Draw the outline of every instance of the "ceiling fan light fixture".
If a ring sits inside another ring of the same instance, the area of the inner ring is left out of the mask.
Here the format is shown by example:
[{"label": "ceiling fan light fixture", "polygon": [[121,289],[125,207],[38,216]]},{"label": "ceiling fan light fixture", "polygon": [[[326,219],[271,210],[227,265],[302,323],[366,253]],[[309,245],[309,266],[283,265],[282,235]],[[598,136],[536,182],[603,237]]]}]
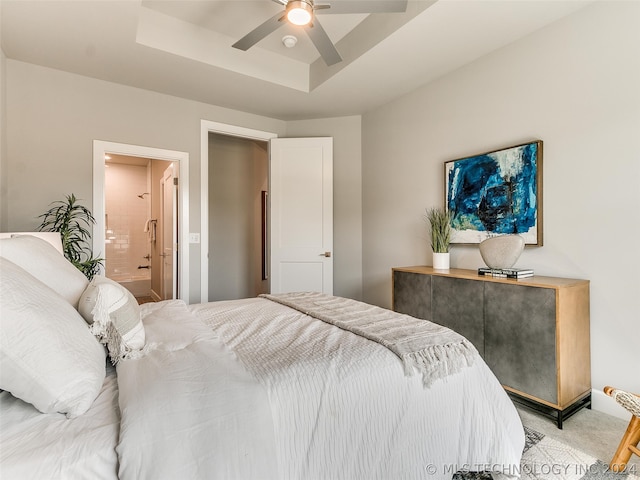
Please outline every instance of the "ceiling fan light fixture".
[{"label": "ceiling fan light fixture", "polygon": [[313,5],[303,0],[294,0],[287,3],[286,12],[287,20],[292,24],[301,26],[309,24],[311,22],[313,11]]}]

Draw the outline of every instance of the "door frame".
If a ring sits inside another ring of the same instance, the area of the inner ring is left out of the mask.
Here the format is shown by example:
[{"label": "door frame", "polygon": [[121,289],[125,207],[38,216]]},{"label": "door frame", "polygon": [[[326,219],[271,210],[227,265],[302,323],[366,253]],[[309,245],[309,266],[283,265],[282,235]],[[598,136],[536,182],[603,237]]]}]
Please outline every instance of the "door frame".
[{"label": "door frame", "polygon": [[[178,253],[176,246],[178,239],[176,234],[178,225],[175,213],[176,211],[177,197],[176,186],[174,182],[175,177],[175,164],[171,163],[164,171],[159,183],[161,187],[159,190],[161,196],[160,207],[160,213],[158,219],[163,219],[159,223],[162,227],[160,234],[161,235],[162,255],[166,254],[165,236],[167,227],[165,223],[165,207],[167,203],[166,190],[166,177],[169,176],[171,180],[169,184],[171,188],[170,208],[171,212],[171,235],[170,248],[172,257],[171,266],[171,299],[174,299],[177,292],[176,286],[178,278],[176,256]],[[163,255],[160,264],[160,269],[161,295],[162,299],[168,299],[165,290],[165,268],[166,268]]]},{"label": "door frame", "polygon": [[208,267],[209,249],[209,183],[208,179],[209,165],[209,133],[214,133],[242,138],[269,142],[272,138],[277,138],[278,134],[271,132],[258,130],[227,124],[205,120],[201,120],[201,155],[200,164],[201,186],[201,232],[200,236],[201,242],[201,302],[208,302],[209,298],[209,293],[208,289],[209,283]]},{"label": "door frame", "polygon": [[179,231],[178,246],[178,258],[174,260],[178,266],[178,287],[177,297],[188,303],[190,295],[189,288],[189,154],[185,152],[98,140],[93,140],[93,214],[96,219],[93,229],[93,251],[96,256],[101,257],[105,249],[105,155],[109,153],[175,162],[179,162],[178,191],[178,227]]}]

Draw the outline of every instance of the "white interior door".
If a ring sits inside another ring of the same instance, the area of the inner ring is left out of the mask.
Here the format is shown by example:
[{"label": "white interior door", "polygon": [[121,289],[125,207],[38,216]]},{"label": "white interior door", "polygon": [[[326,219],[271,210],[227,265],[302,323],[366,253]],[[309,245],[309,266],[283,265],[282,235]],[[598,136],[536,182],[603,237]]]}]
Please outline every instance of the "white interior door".
[{"label": "white interior door", "polygon": [[297,291],[314,291],[333,294],[333,139],[329,137],[311,138],[283,138],[270,140],[270,262],[271,294]]},{"label": "white interior door", "polygon": [[161,270],[161,294],[162,300],[171,299],[175,298],[177,273],[177,221],[176,217],[177,189],[174,180],[173,165],[166,169],[160,182],[161,202],[161,218],[159,235],[161,243],[161,252],[162,261],[160,262]]}]

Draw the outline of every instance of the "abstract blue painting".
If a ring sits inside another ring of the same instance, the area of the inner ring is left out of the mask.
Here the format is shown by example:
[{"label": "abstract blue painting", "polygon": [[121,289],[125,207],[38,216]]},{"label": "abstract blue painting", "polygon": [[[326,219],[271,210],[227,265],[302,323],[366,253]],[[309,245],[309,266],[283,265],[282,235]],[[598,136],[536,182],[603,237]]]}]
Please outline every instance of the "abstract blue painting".
[{"label": "abstract blue painting", "polygon": [[542,190],[542,140],[533,142],[456,160],[445,162],[445,205],[451,216],[452,236],[452,243],[476,244],[492,236],[506,234],[519,234],[523,236],[527,245],[542,245]]}]

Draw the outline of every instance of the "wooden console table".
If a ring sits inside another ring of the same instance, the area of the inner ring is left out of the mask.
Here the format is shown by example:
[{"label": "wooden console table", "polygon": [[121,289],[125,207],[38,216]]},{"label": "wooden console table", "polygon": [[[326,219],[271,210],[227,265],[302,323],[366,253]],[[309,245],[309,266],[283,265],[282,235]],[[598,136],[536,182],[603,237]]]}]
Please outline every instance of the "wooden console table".
[{"label": "wooden console table", "polygon": [[514,401],[525,404],[553,417],[560,429],[564,420],[581,408],[591,406],[589,281],[585,280],[538,276],[522,279],[510,279],[481,276],[474,270],[453,269],[445,271],[423,266],[392,268],[393,282],[393,310],[428,320],[454,329],[472,342]]}]

